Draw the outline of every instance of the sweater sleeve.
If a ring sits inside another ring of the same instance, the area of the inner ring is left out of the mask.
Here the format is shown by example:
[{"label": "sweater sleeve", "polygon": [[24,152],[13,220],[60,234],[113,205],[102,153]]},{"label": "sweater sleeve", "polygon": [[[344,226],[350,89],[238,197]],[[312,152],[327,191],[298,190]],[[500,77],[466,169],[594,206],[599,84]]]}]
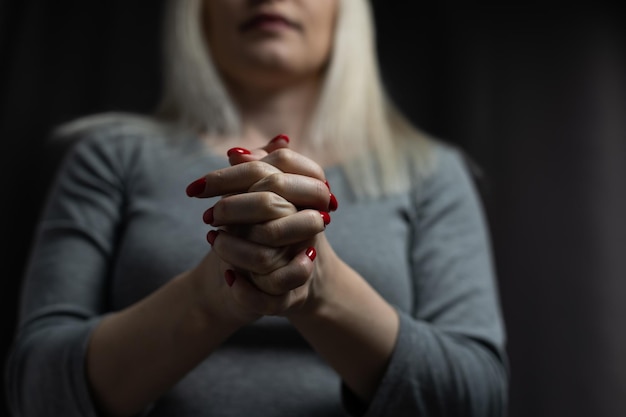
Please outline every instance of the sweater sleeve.
[{"label": "sweater sleeve", "polygon": [[343,387],[343,394],[346,403],[353,413],[370,417],[392,416],[397,417],[408,416],[493,417],[506,415],[508,375],[504,346],[504,331],[500,313],[487,228],[476,192],[458,153],[447,148],[440,148],[436,170],[417,191],[412,216],[413,236],[410,254],[414,289],[415,308],[412,313],[399,312],[400,322],[399,335],[386,372],[376,394],[367,408],[359,410],[354,397]]},{"label": "sweater sleeve", "polygon": [[120,173],[121,159],[107,139],[96,135],[79,141],[69,153],[60,170],[39,226],[23,285],[18,330],[7,368],[7,387],[10,406],[14,416],[96,416],[91,398],[85,372],[85,356],[89,337],[106,308],[107,281],[113,258],[123,204],[123,182]]}]

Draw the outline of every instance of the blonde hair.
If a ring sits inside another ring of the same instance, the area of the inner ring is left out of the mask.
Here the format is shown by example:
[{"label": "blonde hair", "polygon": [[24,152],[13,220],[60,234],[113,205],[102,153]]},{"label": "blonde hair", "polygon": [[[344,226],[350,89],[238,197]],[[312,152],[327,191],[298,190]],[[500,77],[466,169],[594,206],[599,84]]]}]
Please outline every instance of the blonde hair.
[{"label": "blonde hair", "polygon": [[[359,149],[365,150],[358,156],[341,164],[357,196],[376,197],[405,190],[430,169],[431,154],[426,136],[414,128],[391,103],[384,91],[378,70],[373,19],[368,0],[340,0],[332,52],[316,112],[310,123],[307,138],[314,149],[323,147],[330,152],[349,152]],[[164,90],[158,116],[171,120],[187,128],[210,134],[232,136],[239,133],[241,126],[239,115],[212,61],[208,46],[204,39],[201,18],[202,0],[169,0],[166,10],[164,49]]]}]

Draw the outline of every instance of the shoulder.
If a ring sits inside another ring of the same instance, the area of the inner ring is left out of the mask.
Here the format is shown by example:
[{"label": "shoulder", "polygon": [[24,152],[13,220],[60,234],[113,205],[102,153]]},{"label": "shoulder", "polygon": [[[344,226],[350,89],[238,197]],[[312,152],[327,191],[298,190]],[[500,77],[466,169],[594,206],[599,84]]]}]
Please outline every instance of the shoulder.
[{"label": "shoulder", "polygon": [[459,147],[437,139],[429,139],[430,157],[428,171],[422,176],[418,186],[414,187],[415,197],[420,201],[445,200],[456,198],[480,202],[484,196],[485,178],[481,169],[466,152]]},{"label": "shoulder", "polygon": [[96,178],[105,179],[109,182],[129,182],[143,171],[157,165],[163,166],[166,155],[171,154],[170,149],[178,136],[184,135],[180,129],[151,117],[124,113],[104,113],[80,118],[59,126],[52,133],[46,145],[44,158],[39,169],[43,177],[47,179],[46,186],[50,187],[55,183],[61,183],[73,178]]},{"label": "shoulder", "polygon": [[152,117],[127,113],[101,113],[80,118],[61,125],[52,132],[52,142],[71,143],[79,141],[94,143],[105,143],[126,140],[140,140],[144,138],[162,138],[179,134],[175,127]]},{"label": "shoulder", "polygon": [[462,179],[466,179],[472,182],[474,177],[477,179],[483,175],[479,167],[468,154],[468,153],[458,146],[436,139],[430,139],[431,157],[431,163],[426,180],[435,183],[445,181],[458,181]]},{"label": "shoulder", "polygon": [[115,165],[129,165],[141,155],[145,156],[155,153],[152,151],[165,151],[179,137],[185,136],[185,132],[173,125],[164,122],[152,117],[127,113],[103,113],[84,117],[74,120],[59,126],[52,133],[48,146],[52,158],[57,154],[58,162],[87,157],[102,160],[106,160]]},{"label": "shoulder", "polygon": [[466,153],[460,148],[449,143],[438,140],[432,140],[433,165],[432,174],[439,177],[462,175],[468,174],[467,157]]}]

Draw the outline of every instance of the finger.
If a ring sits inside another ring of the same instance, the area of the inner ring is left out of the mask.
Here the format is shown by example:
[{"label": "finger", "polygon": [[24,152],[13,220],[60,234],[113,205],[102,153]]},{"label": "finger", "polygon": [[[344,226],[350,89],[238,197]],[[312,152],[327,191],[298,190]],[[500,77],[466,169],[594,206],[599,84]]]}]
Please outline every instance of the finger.
[{"label": "finger", "polygon": [[231,282],[231,292],[236,303],[240,305],[241,309],[257,315],[277,316],[283,314],[283,315],[303,304],[307,297],[308,291],[307,287],[301,287],[282,295],[270,295],[257,288],[249,279],[229,269],[226,276],[227,282]]},{"label": "finger", "polygon": [[252,151],[242,148],[231,148],[228,152],[229,161],[231,165],[237,165],[245,162],[256,161],[262,161],[274,166],[284,172],[298,174],[318,179],[325,182],[325,174],[322,168],[314,161],[286,147],[288,143],[280,137],[285,135],[279,135],[280,140],[273,139],[266,147]]},{"label": "finger", "polygon": [[239,147],[235,147],[228,150],[227,155],[230,165],[232,166],[247,162],[262,160],[268,153],[264,148],[260,148],[252,150],[247,150],[249,149]]},{"label": "finger", "polygon": [[279,134],[269,141],[267,145],[263,148],[267,153],[271,153],[278,149],[285,148],[289,147],[290,139],[286,134]]},{"label": "finger", "polygon": [[191,183],[186,190],[188,196],[203,198],[246,192],[252,185],[266,176],[280,172],[279,169],[269,164],[259,161],[254,161],[247,163],[221,169],[212,172]]},{"label": "finger", "polygon": [[[282,295],[286,294],[290,291],[305,285],[312,275],[314,264],[313,262],[315,250],[311,248],[306,251],[302,251],[296,256],[285,266],[265,275],[259,274],[250,274],[250,281],[259,289],[265,293],[271,295]],[[308,250],[312,251],[310,253],[311,257],[307,256]]]},{"label": "finger", "polygon": [[232,165],[236,165],[245,162],[249,162],[255,160],[260,160],[272,152],[278,149],[285,148],[289,145],[290,140],[288,136],[281,133],[269,141],[267,145],[261,148],[253,150],[238,147],[228,150],[227,155],[229,159],[229,163]]},{"label": "finger", "polygon": [[314,208],[319,210],[328,211],[329,207],[330,193],[325,183],[317,179],[306,176],[295,174],[290,174],[276,173],[264,177],[251,186],[248,191],[251,192],[270,191],[280,196],[300,208]]},{"label": "finger", "polygon": [[[269,294],[256,287],[252,281],[232,271],[230,274],[231,289],[234,299],[245,309],[261,315],[285,315],[301,307],[307,301],[310,286],[306,285],[310,280],[312,273],[312,268],[308,280],[305,280],[305,284],[298,286],[278,295]],[[313,261],[314,257],[310,257],[305,253],[311,253],[307,250],[294,259],[293,262],[298,264],[303,263],[302,268],[305,270],[313,267]],[[310,266],[305,266],[307,262]],[[295,269],[299,269],[296,265]]]},{"label": "finger", "polygon": [[275,193],[270,191],[262,191],[231,195],[223,198],[205,212],[203,216],[204,222],[217,227],[226,225],[249,224],[253,224],[265,222],[294,214],[298,211],[293,204]]},{"label": "finger", "polygon": [[261,245],[277,248],[302,242],[310,239],[324,230],[331,220],[330,215],[326,212],[322,212],[315,210],[302,210],[288,216],[280,218],[260,224],[256,224],[243,228],[233,228],[232,233],[242,238]]},{"label": "finger", "polygon": [[297,174],[310,177],[315,178],[323,182],[326,180],[324,171],[321,166],[314,161],[288,148],[281,148],[273,151],[261,160],[277,168],[281,171],[287,173]]},{"label": "finger", "polygon": [[216,252],[221,259],[235,268],[262,275],[268,274],[288,264],[291,259],[289,247],[276,248],[260,245],[229,233],[222,230],[217,231],[213,230],[207,234],[207,239],[212,246],[212,250]]}]

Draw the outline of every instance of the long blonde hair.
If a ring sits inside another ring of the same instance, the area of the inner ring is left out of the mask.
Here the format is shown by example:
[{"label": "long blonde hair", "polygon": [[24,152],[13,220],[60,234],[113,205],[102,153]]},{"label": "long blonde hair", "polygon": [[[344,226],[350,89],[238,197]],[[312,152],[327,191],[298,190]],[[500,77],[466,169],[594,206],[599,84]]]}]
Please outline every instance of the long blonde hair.
[{"label": "long blonde hair", "polygon": [[[374,27],[370,6],[367,0],[340,0],[332,52],[317,109],[310,123],[307,138],[313,148],[323,148],[330,152],[344,152],[356,149],[368,150],[359,157],[344,162],[343,167],[357,196],[375,197],[405,190],[429,170],[431,158],[429,142],[426,135],[414,128],[393,105],[386,95],[380,77],[377,62]],[[239,133],[241,126],[239,115],[212,61],[210,52],[203,35],[201,18],[202,0],[168,0],[166,11],[164,50],[164,89],[158,116],[175,121],[185,127],[210,134],[233,136]]]}]

